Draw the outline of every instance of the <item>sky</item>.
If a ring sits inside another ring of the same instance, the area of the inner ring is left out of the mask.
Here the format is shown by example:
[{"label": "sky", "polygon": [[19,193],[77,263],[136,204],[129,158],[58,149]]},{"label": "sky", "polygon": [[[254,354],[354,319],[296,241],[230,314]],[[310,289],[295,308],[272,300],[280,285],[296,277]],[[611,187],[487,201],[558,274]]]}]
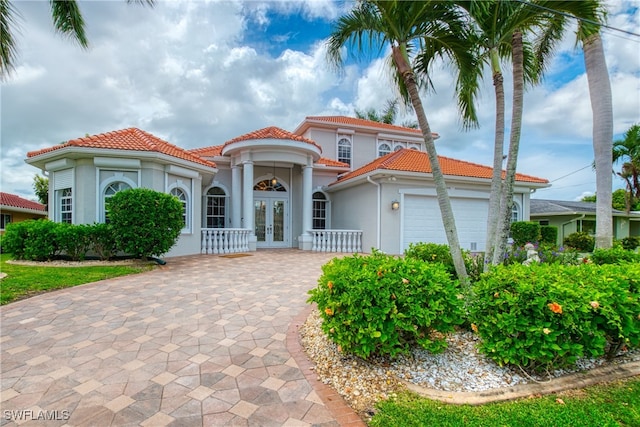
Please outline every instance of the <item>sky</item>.
[{"label": "sky", "polygon": [[[186,149],[219,145],[239,135],[273,125],[291,131],[309,115],[354,115],[354,110],[381,109],[395,96],[388,71],[388,51],[371,52],[357,60],[347,53],[349,59],[339,72],[327,64],[325,43],[336,19],[352,6],[353,2],[324,0],[232,1],[157,1],[153,8],[117,1],[79,1],[90,45],[87,51],[53,30],[48,1],[15,1],[19,14],[17,35],[19,52],[15,72],[0,85],[0,190],[34,200],[33,177],[41,171],[25,163],[26,152],[49,147],[71,139],[135,126]],[[550,180],[552,187],[538,190],[531,197],[561,200],[576,200],[595,191],[595,174],[590,165],[593,160],[591,108],[583,58],[571,29],[559,46],[543,82],[526,92],[518,171]],[[423,93],[422,99],[431,128],[442,137],[436,142],[439,155],[488,165],[492,165],[495,109],[491,77],[485,78],[478,104],[480,127],[471,131],[462,130],[454,96],[454,74],[445,63],[434,67],[431,76],[436,92]],[[613,94],[614,139],[619,139],[632,124],[640,122],[640,37],[603,28],[602,35]],[[640,33],[640,1],[609,0],[608,26],[636,33]],[[506,112],[509,123],[511,90],[510,68],[505,69]],[[412,111],[402,108],[398,122],[412,119]],[[614,188],[623,188],[623,180],[614,177]]]}]

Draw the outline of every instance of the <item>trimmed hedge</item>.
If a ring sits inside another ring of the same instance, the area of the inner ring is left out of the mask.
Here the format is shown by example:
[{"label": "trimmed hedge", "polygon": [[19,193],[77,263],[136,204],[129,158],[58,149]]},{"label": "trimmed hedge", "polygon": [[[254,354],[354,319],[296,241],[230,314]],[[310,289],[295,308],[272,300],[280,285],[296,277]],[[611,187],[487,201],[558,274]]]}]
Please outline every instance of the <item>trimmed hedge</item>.
[{"label": "trimmed hedge", "polygon": [[519,221],[511,223],[511,234],[515,246],[523,246],[529,243],[539,243],[541,240],[541,227],[539,223],[527,221]]}]

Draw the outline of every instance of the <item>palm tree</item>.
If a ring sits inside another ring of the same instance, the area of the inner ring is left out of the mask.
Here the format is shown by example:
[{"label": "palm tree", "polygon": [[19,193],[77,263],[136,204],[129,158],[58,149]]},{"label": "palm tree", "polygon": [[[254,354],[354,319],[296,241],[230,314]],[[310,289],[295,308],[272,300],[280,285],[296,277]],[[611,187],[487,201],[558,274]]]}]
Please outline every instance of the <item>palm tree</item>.
[{"label": "palm tree", "polygon": [[624,138],[613,142],[613,155],[612,159],[614,163],[619,161],[623,162],[620,172],[616,172],[626,183],[628,193],[626,207],[627,212],[631,210],[631,204],[634,199],[640,199],[640,124],[634,124],[624,133]]},{"label": "palm tree", "polygon": [[[85,33],[85,24],[77,0],[50,0],[51,10],[54,27],[56,31],[75,40],[83,48],[88,48],[88,40]],[[0,0],[0,78],[4,78],[8,77],[15,67],[15,62],[17,55],[17,43],[15,38],[13,28],[16,26],[18,13],[13,4],[10,0]],[[155,0],[127,0],[127,3],[135,3],[146,4],[153,6]]]},{"label": "palm tree", "polygon": [[612,246],[613,236],[613,228],[611,216],[612,163],[613,117],[611,88],[600,31],[600,26],[604,22],[606,13],[603,2],[599,0],[570,1],[538,0],[530,2],[517,0],[525,5],[541,10],[549,16],[550,30],[560,34],[566,27],[566,21],[568,17],[575,17],[578,21],[577,38],[582,44],[592,109],[593,125],[593,142],[596,176],[596,192],[599,196],[596,202],[596,248],[608,248]]},{"label": "palm tree", "polygon": [[[435,145],[419,92],[419,85],[429,83],[428,70],[435,58],[450,58],[458,69],[458,86],[464,85],[467,71],[471,70],[475,64],[468,45],[464,44],[468,31],[462,15],[451,2],[427,1],[370,1],[358,2],[351,11],[339,19],[328,41],[328,61],[339,67],[343,61],[342,49],[346,46],[353,46],[356,54],[374,48],[382,49],[390,45],[392,68],[398,89],[405,100],[409,100],[416,114],[419,126],[422,132],[431,168],[444,227],[457,275],[464,284],[468,282],[452,209],[446,186],[445,179],[440,166]],[[471,122],[477,122],[472,102],[459,102],[464,116]]]},{"label": "palm tree", "polygon": [[382,111],[378,112],[373,108],[370,108],[364,112],[356,109],[355,114],[357,118],[369,120],[387,124],[394,124],[397,114],[398,100],[388,100],[386,106]]},{"label": "palm tree", "polygon": [[[472,0],[455,2],[468,13],[476,32],[474,42],[479,48],[480,61],[474,75],[468,78],[481,79],[484,64],[490,65],[495,93],[496,111],[493,172],[487,224],[486,259],[495,264],[501,260],[507,241],[511,217],[511,210],[519,145],[525,84],[538,83],[542,70],[535,62],[531,45],[523,39],[523,31],[540,27],[541,23],[536,14],[524,8],[516,2],[499,0],[487,1]],[[510,141],[508,155],[504,156],[505,116],[505,106],[503,80],[501,62],[508,59],[512,60],[514,83]],[[502,175],[502,163],[507,157],[507,170],[504,179]]]}]

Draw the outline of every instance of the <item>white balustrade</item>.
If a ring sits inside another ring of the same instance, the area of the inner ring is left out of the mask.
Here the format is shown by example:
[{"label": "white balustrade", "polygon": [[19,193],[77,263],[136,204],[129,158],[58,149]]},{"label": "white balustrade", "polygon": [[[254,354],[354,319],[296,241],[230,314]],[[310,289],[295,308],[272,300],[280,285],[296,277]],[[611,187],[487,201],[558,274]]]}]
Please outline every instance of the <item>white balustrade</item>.
[{"label": "white balustrade", "polygon": [[336,252],[357,253],[362,252],[362,230],[309,230],[309,233],[313,236],[312,245],[312,251],[321,252]]},{"label": "white balustrade", "polygon": [[231,228],[218,228],[210,229],[202,229],[201,253],[205,254],[222,254],[244,252],[249,251],[249,238],[251,230],[247,229]]}]

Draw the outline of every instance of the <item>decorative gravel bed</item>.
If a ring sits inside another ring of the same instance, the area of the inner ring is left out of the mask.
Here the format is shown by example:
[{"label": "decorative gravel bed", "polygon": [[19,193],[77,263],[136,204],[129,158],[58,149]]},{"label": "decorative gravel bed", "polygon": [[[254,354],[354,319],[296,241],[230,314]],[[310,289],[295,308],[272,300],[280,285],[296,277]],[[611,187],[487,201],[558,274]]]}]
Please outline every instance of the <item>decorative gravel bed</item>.
[{"label": "decorative gravel bed", "polygon": [[518,369],[501,367],[477,351],[478,336],[469,332],[457,332],[447,337],[448,347],[443,353],[435,355],[421,349],[416,349],[409,355],[399,357],[393,360],[379,357],[366,361],[358,357],[339,353],[336,344],[329,340],[321,329],[322,320],[315,309],[300,329],[301,341],[309,358],[315,363],[315,368],[319,380],[333,387],[355,411],[365,418],[371,416],[376,402],[382,399],[387,399],[405,387],[401,379],[424,387],[446,391],[461,392],[473,392],[506,387],[533,382],[543,382],[573,372],[590,369],[609,363],[620,363],[640,360],[640,349],[622,354],[610,362],[603,359],[584,359],[579,361],[575,369],[553,371],[544,376],[533,377]]}]

